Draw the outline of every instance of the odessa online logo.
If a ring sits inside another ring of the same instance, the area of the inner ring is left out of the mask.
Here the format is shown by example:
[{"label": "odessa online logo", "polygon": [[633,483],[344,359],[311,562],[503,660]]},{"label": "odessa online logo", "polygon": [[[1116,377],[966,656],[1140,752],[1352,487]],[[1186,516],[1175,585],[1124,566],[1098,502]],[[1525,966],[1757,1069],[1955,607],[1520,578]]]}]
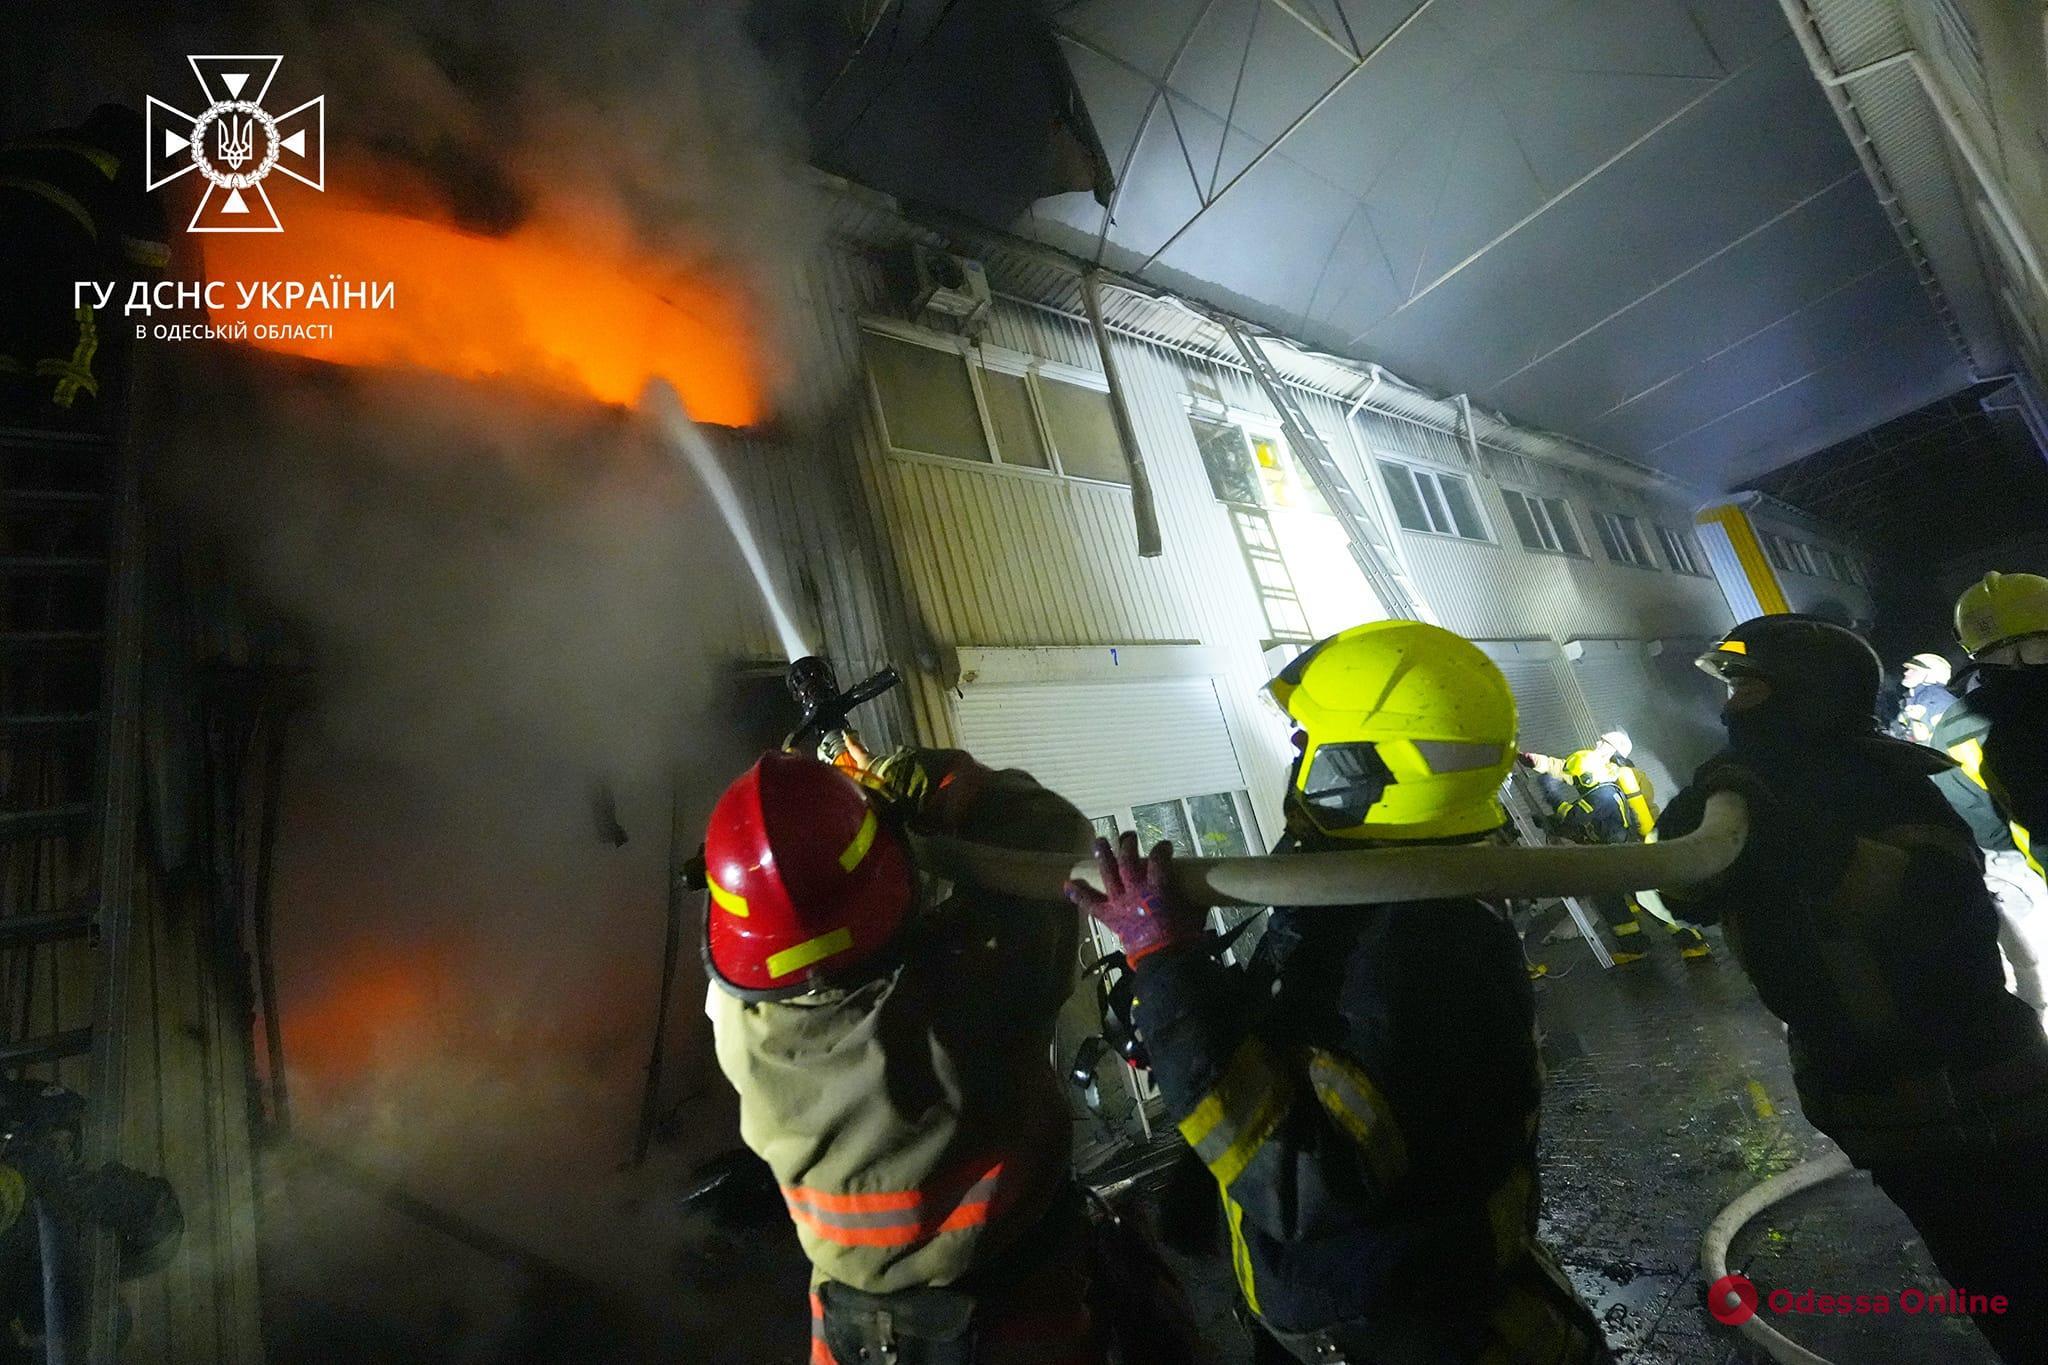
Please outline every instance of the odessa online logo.
[{"label": "odessa online logo", "polygon": [[147,100],[146,139],[147,188],[152,191],[196,169],[209,184],[188,226],[191,232],[281,232],[282,226],[262,183],[274,169],[319,191],[324,189],[324,97],[315,97],[283,114],[271,115],[262,104],[283,59],[279,55],[195,56],[187,57],[208,105],[200,115],[189,114],[152,96]]}]

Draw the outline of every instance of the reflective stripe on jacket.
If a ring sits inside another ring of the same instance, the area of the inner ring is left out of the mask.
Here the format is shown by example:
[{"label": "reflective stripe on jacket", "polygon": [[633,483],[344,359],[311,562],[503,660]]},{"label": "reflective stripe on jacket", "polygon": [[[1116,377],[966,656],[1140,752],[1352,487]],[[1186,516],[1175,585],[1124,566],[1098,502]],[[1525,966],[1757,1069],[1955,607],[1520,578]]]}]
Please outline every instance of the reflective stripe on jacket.
[{"label": "reflective stripe on jacket", "polygon": [[[1039,1223],[1067,1175],[1070,1123],[1066,1100],[1047,1061],[1055,1014],[1068,995],[1076,972],[1078,922],[1071,905],[1017,902],[962,888],[920,914],[905,934],[903,961],[878,981],[778,1002],[746,1003],[713,988],[708,1003],[720,1066],[739,1094],[742,1139],[775,1171],[803,1247],[818,1276],[876,1294],[957,1282]],[[1092,830],[1078,812],[1019,772],[990,774],[958,825],[962,836],[1001,845],[1085,854]]]},{"label": "reflective stripe on jacket", "polygon": [[[1218,1184],[1231,1238],[1233,1267],[1246,1302],[1283,1340],[1342,1328],[1445,1345],[1469,1339],[1509,1303],[1516,1273],[1534,1255],[1537,1202],[1534,1144],[1541,1083],[1530,990],[1512,930],[1483,903],[1456,901],[1410,906],[1277,911],[1259,954],[1277,965],[1278,994],[1266,995],[1260,975],[1226,967],[1196,946],[1173,947],[1149,956],[1138,970],[1138,1017],[1171,1112]],[[1420,1317],[1401,1285],[1457,1283],[1470,1312],[1448,1313],[1436,1302]],[[1585,1320],[1569,1290],[1553,1288],[1558,1317]],[[1508,1315],[1539,1335],[1549,1330],[1545,1314]],[[1540,1340],[1514,1359],[1549,1360],[1555,1356]]]}]

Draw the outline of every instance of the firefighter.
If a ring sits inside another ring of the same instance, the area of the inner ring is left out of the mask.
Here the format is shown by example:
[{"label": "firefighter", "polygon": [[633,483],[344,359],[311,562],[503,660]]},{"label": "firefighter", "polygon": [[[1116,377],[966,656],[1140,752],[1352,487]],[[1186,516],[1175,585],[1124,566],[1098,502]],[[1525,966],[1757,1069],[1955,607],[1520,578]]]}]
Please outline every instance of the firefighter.
[{"label": "firefighter", "polygon": [[[1553,827],[1568,840],[1588,844],[1622,844],[1648,839],[1657,824],[1650,777],[1630,761],[1634,745],[1625,730],[1603,732],[1594,746],[1560,758],[1524,752],[1520,761],[1533,769],[1551,807]],[[1625,966],[1645,958],[1641,901],[1634,895],[1591,897],[1617,940],[1611,956],[1616,966]],[[1697,927],[1668,921],[1668,932],[1679,940],[1681,957],[1692,962],[1711,957],[1711,946]]]},{"label": "firefighter", "polygon": [[2026,573],[2001,574],[1991,572],[1961,595],[1954,612],[1957,638],[1972,660],[1968,670],[1975,684],[1961,699],[1969,711],[1948,732],[1952,738],[1962,732],[1970,715],[1981,719],[1981,734],[1957,742],[1972,745],[1956,757],[1986,786],[2022,840],[2048,825],[2048,578]]},{"label": "firefighter", "polygon": [[101,315],[73,296],[79,282],[115,283],[160,277],[169,262],[165,228],[157,204],[144,188],[144,124],[133,110],[110,104],[100,106],[79,126],[0,143],[0,411],[37,424],[91,424],[113,340]]},{"label": "firefighter", "polygon": [[1932,730],[1948,707],[1957,699],[1949,687],[1954,672],[1947,660],[1939,654],[1922,653],[1914,656],[1901,667],[1901,682],[1904,692],[1899,712],[1889,731],[1895,736],[1924,744],[1931,742]]},{"label": "firefighter", "polygon": [[771,752],[727,789],[712,813],[705,848],[709,901],[704,941],[717,1060],[739,1095],[741,1138],[772,1170],[813,1271],[813,1362],[996,1365],[1100,1361],[1089,1311],[1084,1209],[1068,1175],[1069,1111],[1048,1060],[1055,1016],[1075,981],[1078,925],[1068,905],[1024,902],[932,881],[913,863],[905,827],[1009,847],[1080,854],[1088,847],[1089,822],[1020,771],[991,772],[961,752],[900,750],[871,765],[862,784],[823,761]]},{"label": "firefighter", "polygon": [[[1095,845],[1103,892],[1072,883],[1068,893],[1117,935],[1135,972],[1138,1017],[1157,1079],[1183,1136],[1217,1181],[1243,1302],[1258,1324],[1259,1360],[1590,1363],[1609,1359],[1600,1329],[1535,1236],[1539,1199],[1535,1146],[1542,1079],[1531,996],[1517,937],[1502,908],[1475,900],[1274,911],[1253,973],[1223,965],[1198,913],[1168,891],[1172,849],[1163,841],[1142,860],[1134,834]],[[1470,642],[1430,624],[1390,620],[1353,628],[1311,647],[1268,685],[1300,731],[1281,852],[1482,840],[1505,821],[1496,793],[1515,756],[1515,702],[1499,669]]]},{"label": "firefighter", "polygon": [[1698,661],[1729,687],[1723,717],[1730,742],[1668,807],[1659,829],[1679,835],[1698,827],[1707,794],[1727,789],[1748,799],[1751,834],[1738,861],[1714,882],[1664,893],[1672,908],[1698,922],[1719,922],[1767,1008],[1786,1023],[1794,1078],[1805,1116],[1843,1149],[1910,1218],[1945,1276],[1972,1295],[2005,1295],[2010,1311],[1980,1315],[1977,1324],[2005,1360],[2035,1362],[2048,1358],[2048,1043],[2029,1008],[2006,990],[1999,954],[1999,922],[1969,830],[1927,778],[1949,761],[1929,748],[1879,735],[1873,714],[1883,671],[1873,651],[1854,633],[1811,617],[1776,614],[1740,624]]}]

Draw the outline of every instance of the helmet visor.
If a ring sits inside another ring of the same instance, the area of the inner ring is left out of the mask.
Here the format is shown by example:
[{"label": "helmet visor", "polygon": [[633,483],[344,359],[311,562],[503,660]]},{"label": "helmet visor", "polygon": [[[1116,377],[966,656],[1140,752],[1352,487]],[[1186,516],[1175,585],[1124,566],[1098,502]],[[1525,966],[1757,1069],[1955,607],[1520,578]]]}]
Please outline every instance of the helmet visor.
[{"label": "helmet visor", "polygon": [[1314,751],[1302,783],[1302,799],[1317,824],[1327,830],[1349,828],[1361,824],[1395,778],[1372,742],[1325,744]]}]

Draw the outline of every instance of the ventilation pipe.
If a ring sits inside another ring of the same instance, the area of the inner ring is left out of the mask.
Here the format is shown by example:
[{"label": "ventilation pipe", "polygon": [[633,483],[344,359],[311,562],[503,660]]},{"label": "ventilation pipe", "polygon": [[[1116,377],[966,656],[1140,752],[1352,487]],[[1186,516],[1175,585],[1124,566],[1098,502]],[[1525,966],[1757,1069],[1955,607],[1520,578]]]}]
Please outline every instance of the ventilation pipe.
[{"label": "ventilation pipe", "polygon": [[1081,295],[1104,371],[1110,408],[1129,472],[1136,538],[1140,557],[1159,557],[1164,552],[1154,501],[1135,428],[1128,409],[1108,329],[1101,312],[1097,271],[1089,270],[1081,275]]}]

